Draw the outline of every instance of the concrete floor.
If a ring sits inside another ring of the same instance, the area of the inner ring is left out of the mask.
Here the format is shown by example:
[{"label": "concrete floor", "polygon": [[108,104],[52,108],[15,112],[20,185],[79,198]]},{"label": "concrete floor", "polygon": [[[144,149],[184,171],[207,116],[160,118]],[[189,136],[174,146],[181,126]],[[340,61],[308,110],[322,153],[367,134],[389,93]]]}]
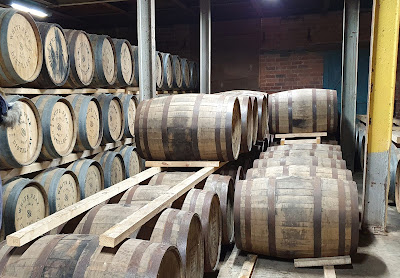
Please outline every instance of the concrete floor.
[{"label": "concrete floor", "polygon": [[[387,235],[382,235],[360,234],[358,253],[352,257],[352,265],[346,266],[339,266],[335,268],[337,277],[385,277],[400,278],[400,215],[396,210],[394,206],[389,206],[388,211],[388,218]],[[252,277],[257,278],[271,277],[278,278],[302,278],[323,277],[323,268],[295,268],[292,261],[282,260],[264,257],[259,257],[256,264]],[[230,275],[220,275],[217,277],[237,277],[236,272],[241,270],[240,264],[244,261],[243,257],[237,259],[237,263],[228,267],[230,269]],[[362,179],[362,173],[356,173],[354,177],[360,189]],[[229,259],[230,251],[225,255],[225,260]]]}]

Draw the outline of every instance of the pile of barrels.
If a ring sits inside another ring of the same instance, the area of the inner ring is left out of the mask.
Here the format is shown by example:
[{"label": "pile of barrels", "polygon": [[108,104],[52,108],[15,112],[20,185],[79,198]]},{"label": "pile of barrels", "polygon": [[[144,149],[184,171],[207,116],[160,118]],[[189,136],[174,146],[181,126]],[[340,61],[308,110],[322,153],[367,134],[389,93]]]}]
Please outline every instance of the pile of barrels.
[{"label": "pile of barrels", "polygon": [[324,257],[339,256],[353,254],[357,251],[359,227],[359,218],[357,186],[353,180],[351,171],[346,169],[346,165],[342,158],[340,146],[334,145],[312,144],[300,144],[269,147],[267,152],[261,153],[260,159],[254,161],[253,168],[247,171],[246,180],[240,181],[236,184],[234,209],[235,227],[235,241],[238,248],[249,252],[287,259],[298,258]]},{"label": "pile of barrels", "polygon": [[[0,17],[5,19],[0,22],[0,29],[6,39],[4,45],[0,46],[1,59],[0,68],[4,74],[0,78],[0,87],[10,87],[20,85],[32,88],[82,88],[86,87],[95,88],[121,88],[139,85],[138,52],[137,46],[132,46],[126,39],[113,39],[106,35],[87,34],[85,31],[64,29],[60,25],[49,23],[35,22],[29,14],[12,9],[0,8]],[[164,90],[186,90],[197,91],[199,86],[198,63],[179,58],[179,56],[166,53],[156,52],[156,64],[157,88]],[[12,50],[16,48],[20,49],[17,53]]]}]

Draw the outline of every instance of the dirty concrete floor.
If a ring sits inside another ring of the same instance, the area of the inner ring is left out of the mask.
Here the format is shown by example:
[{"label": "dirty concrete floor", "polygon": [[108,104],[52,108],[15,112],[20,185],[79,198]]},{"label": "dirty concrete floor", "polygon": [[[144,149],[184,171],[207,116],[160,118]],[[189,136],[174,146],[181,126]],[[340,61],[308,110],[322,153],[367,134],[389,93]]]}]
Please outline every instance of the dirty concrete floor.
[{"label": "dirty concrete floor", "polygon": [[[338,278],[357,277],[379,277],[384,278],[388,277],[395,278],[400,278],[400,215],[396,210],[395,206],[389,206],[388,211],[388,216],[387,235],[373,235],[360,233],[360,239],[358,253],[352,257],[352,265],[348,266],[336,267],[336,274]],[[264,257],[259,257],[256,264],[252,277],[255,278],[264,278],[268,277],[281,278],[304,278],[323,277],[323,268],[295,268],[292,260],[290,261]],[[362,173],[357,173],[353,176],[359,186],[359,192],[361,192],[362,177]],[[229,251],[225,258],[229,258]]]}]

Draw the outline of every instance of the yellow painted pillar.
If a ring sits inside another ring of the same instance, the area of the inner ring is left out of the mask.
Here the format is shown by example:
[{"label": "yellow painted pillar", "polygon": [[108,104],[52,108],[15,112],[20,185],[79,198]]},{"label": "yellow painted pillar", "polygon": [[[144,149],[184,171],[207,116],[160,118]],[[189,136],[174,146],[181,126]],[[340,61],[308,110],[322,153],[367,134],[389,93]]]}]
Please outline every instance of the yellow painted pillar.
[{"label": "yellow painted pillar", "polygon": [[386,228],[388,189],[390,181],[389,173],[390,161],[390,152],[395,90],[399,33],[400,0],[374,0],[372,16],[370,68],[369,85],[369,104],[368,108],[369,122],[367,125],[368,135],[366,143],[367,145],[367,160],[364,169],[364,190],[363,207],[364,207],[362,224],[364,228],[367,228],[376,233],[384,232]]}]

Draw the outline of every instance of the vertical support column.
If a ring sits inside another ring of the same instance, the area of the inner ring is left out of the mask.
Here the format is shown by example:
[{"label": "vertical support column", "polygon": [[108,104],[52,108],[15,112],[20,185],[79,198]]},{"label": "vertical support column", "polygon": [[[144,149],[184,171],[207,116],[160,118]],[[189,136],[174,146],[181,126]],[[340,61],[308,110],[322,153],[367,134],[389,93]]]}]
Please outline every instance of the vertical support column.
[{"label": "vertical support column", "polygon": [[207,94],[211,93],[211,11],[210,0],[200,0],[200,93]]},{"label": "vertical support column", "polygon": [[341,134],[341,145],[344,158],[349,169],[354,170],[355,143],[356,111],[357,89],[358,54],[359,30],[360,0],[345,0],[343,16],[343,35],[342,58],[342,106],[340,134]]},{"label": "vertical support column", "polygon": [[370,72],[369,89],[369,105],[368,109],[369,121],[367,124],[368,135],[367,140],[367,159],[364,176],[364,194],[363,202],[364,210],[362,223],[364,228],[368,229],[375,233],[384,232],[386,228],[388,193],[388,184],[390,181],[389,173],[390,161],[390,152],[394,103],[396,75],[398,48],[399,32],[400,0],[374,0],[372,16]]},{"label": "vertical support column", "polygon": [[139,81],[140,101],[152,98],[156,95],[155,68],[155,0],[137,0],[137,8],[138,48],[139,70]]}]

